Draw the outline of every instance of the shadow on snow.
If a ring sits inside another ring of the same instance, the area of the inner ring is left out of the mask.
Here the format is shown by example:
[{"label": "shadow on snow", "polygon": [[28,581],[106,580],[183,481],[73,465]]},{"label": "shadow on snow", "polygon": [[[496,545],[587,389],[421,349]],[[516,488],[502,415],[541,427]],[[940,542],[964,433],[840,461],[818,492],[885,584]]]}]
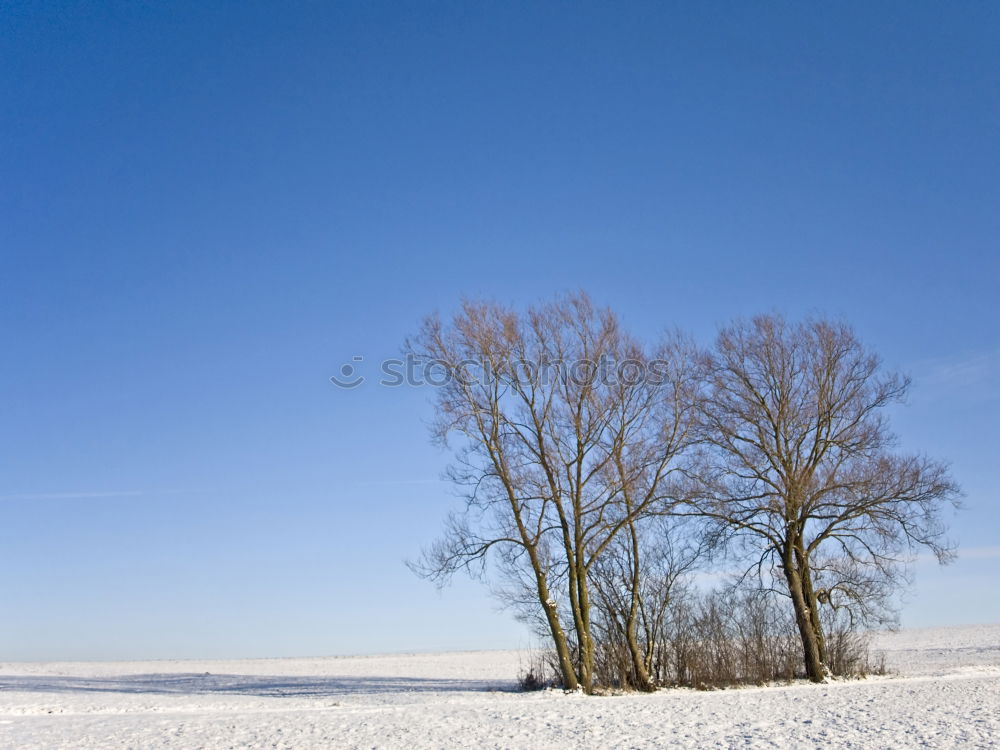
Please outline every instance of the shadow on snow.
[{"label": "shadow on snow", "polygon": [[147,674],[106,677],[18,676],[0,676],[0,691],[43,692],[98,692],[148,694],[195,694],[242,695],[264,697],[331,697],[358,694],[388,694],[393,693],[514,691],[513,683],[504,684],[482,680],[458,680],[398,677],[365,677],[267,676],[197,673]]}]

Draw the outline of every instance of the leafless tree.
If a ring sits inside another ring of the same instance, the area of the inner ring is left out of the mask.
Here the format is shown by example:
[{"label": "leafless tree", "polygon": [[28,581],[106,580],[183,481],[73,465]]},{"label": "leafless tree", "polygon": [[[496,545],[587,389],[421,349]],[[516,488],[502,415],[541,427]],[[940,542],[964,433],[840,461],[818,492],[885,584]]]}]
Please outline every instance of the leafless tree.
[{"label": "leafless tree", "polygon": [[595,625],[599,635],[601,672],[604,684],[650,692],[664,679],[667,620],[675,589],[698,564],[705,562],[711,549],[703,534],[672,514],[637,518],[607,549],[592,570],[592,584],[596,594]]},{"label": "leafless tree", "polygon": [[910,381],[897,374],[884,372],[879,357],[866,349],[847,325],[818,319],[794,325],[773,314],[734,324],[720,331],[714,349],[705,354],[705,395],[698,403],[703,444],[696,473],[699,489],[691,511],[725,526],[755,554],[755,571],[773,570],[790,596],[802,645],[808,678],[822,681],[829,665],[819,605],[848,608],[862,617],[874,615],[893,589],[896,579],[919,548],[929,549],[944,563],[954,554],[945,537],[944,510],[958,502],[959,491],[944,463],[922,456],[895,452],[896,440],[888,425],[884,408],[903,399]]},{"label": "leafless tree", "polygon": [[594,643],[591,624],[590,571],[611,544],[643,516],[666,512],[672,502],[671,479],[676,457],[690,444],[696,391],[689,348],[676,336],[655,351],[647,351],[625,333],[611,311],[595,309],[585,295],[576,294],[521,314],[498,304],[467,301],[448,324],[432,316],[408,345],[409,354],[437,363],[448,376],[436,393],[435,439],[453,448],[455,460],[448,477],[465,491],[466,506],[448,519],[444,534],[412,568],[441,583],[460,568],[483,573],[489,556],[506,584],[508,598],[542,617],[556,651],[563,684],[570,689],[593,690]]}]

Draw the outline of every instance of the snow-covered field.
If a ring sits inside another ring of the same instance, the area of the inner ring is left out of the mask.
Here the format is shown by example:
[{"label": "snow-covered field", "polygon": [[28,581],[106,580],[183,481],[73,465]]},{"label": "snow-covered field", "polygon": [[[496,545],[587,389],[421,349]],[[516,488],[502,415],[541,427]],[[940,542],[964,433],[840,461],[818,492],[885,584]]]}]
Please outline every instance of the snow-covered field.
[{"label": "snow-covered field", "polygon": [[555,692],[520,694],[511,690],[524,656],[515,652],[479,652],[338,658],[90,663],[0,663],[0,748],[126,747],[135,748],[484,747],[811,747],[898,748],[991,747],[1000,743],[1000,624],[906,631],[878,637],[894,675],[863,680],[704,692],[671,689],[652,695],[586,697]]}]

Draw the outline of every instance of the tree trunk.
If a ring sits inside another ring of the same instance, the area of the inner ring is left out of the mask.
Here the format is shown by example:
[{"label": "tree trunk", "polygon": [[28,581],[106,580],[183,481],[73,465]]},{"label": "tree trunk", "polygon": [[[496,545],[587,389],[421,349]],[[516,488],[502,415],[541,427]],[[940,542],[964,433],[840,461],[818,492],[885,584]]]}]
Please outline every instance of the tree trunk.
[{"label": "tree trunk", "polygon": [[819,605],[811,580],[811,572],[807,559],[802,551],[797,549],[796,554],[803,587],[803,595],[810,617],[810,622],[816,637],[820,660],[823,665],[828,665],[825,640],[822,623],[820,618]]},{"label": "tree trunk", "polygon": [[590,694],[593,690],[593,670],[594,652],[590,629],[590,607],[587,571],[581,564],[582,569],[577,572],[578,598],[578,618],[576,623],[580,654],[580,662],[579,669],[581,686],[586,693]]},{"label": "tree trunk", "polygon": [[821,657],[819,644],[816,631],[813,625],[811,612],[806,600],[802,579],[796,566],[792,546],[787,544],[783,557],[784,572],[792,601],[797,625],[802,643],[807,678],[814,682],[822,682],[826,676]]},{"label": "tree trunk", "polygon": [[[637,631],[640,608],[640,598],[641,570],[639,556],[640,552],[638,538],[634,523],[629,523],[632,552],[631,599],[626,626],[626,639],[632,662],[635,686],[639,690],[645,692],[652,692],[654,688],[650,679],[646,659],[638,642]],[[652,644],[647,643],[647,649]]]},{"label": "tree trunk", "polygon": [[566,635],[559,621],[557,607],[550,595],[545,575],[534,548],[528,548],[529,558],[535,575],[538,595],[546,617],[556,650],[564,688],[568,690],[576,690],[579,686],[579,681],[574,668],[572,657]]},{"label": "tree trunk", "polygon": [[556,649],[564,688],[568,690],[577,690],[579,686],[579,681],[574,669],[572,657],[565,634],[559,622],[555,606],[547,603],[543,606]]}]

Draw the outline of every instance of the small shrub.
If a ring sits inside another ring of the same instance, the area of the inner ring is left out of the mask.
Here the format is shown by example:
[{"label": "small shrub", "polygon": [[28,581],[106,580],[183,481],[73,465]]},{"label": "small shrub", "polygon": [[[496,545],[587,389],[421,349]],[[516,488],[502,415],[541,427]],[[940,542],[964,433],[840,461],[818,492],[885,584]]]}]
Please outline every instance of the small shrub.
[{"label": "small shrub", "polygon": [[517,679],[517,689],[522,692],[529,692],[542,690],[552,687],[557,687],[560,681],[556,678],[548,661],[543,654],[533,654],[530,659],[527,666],[520,670]]}]

